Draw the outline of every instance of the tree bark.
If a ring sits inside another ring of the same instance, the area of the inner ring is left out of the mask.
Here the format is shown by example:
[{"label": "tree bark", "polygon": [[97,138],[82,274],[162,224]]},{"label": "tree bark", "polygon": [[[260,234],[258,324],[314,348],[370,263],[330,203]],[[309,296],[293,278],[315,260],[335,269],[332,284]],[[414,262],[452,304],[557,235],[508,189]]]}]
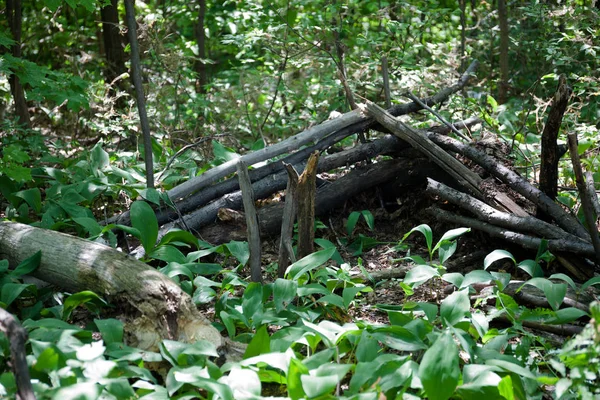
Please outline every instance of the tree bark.
[{"label": "tree bark", "polygon": [[[21,58],[22,10],[22,4],[21,0],[6,0],[6,12],[9,28],[15,42],[11,49],[12,55],[16,58]],[[19,123],[25,125],[25,127],[31,129],[31,122],[24,90],[16,73],[14,71],[8,78],[11,91],[15,105],[15,110]]]},{"label": "tree bark", "polygon": [[102,22],[102,33],[106,60],[107,64],[104,73],[107,84],[111,85],[110,92],[114,95],[114,90],[111,84],[118,77],[127,71],[125,65],[125,55],[123,47],[123,38],[120,31],[120,24],[118,12],[118,0],[111,0],[111,2],[100,10]]},{"label": "tree bark", "polygon": [[27,339],[27,332],[19,323],[14,316],[4,309],[0,308],[0,331],[4,333],[8,339],[10,344],[10,366],[12,370],[17,388],[17,400],[34,400],[36,399],[31,382],[28,364],[26,358],[25,346]]},{"label": "tree bark", "polygon": [[249,251],[250,253],[249,262],[251,273],[252,282],[262,282],[261,259],[261,244],[258,220],[254,200],[254,195],[247,168],[244,162],[239,160],[237,167],[238,178],[242,194],[248,237]]},{"label": "tree bark", "polygon": [[[550,199],[555,200],[558,192],[557,184],[558,178],[558,174],[559,152],[557,146],[557,141],[561,123],[566,110],[571,91],[567,85],[565,75],[560,75],[558,87],[553,100],[552,106],[542,134],[541,164],[539,189],[546,194]],[[539,209],[536,217],[547,220],[548,216]]]},{"label": "tree bark", "polygon": [[206,4],[206,0],[198,0],[198,6],[199,8],[197,22],[195,28],[195,35],[198,48],[198,60],[194,63],[194,68],[197,74],[196,86],[195,88],[197,93],[206,93],[207,75],[205,60],[206,58],[206,43],[205,26]]},{"label": "tree bark", "polygon": [[152,145],[152,141],[149,123],[147,115],[140,60],[134,6],[134,0],[125,0],[126,16],[131,53],[131,71],[132,79],[135,89],[137,103],[144,145],[144,154],[146,174],[146,184],[147,188],[154,188],[153,158]]},{"label": "tree bark", "polygon": [[300,259],[314,252],[314,232],[315,210],[316,184],[317,165],[319,157],[319,153],[313,153],[310,157],[304,171],[300,176],[298,182],[298,208],[297,212],[298,226],[298,250],[297,248],[298,258]]},{"label": "tree bark", "polygon": [[200,339],[208,340],[218,347],[229,346],[226,341],[205,317],[201,315],[192,302],[191,298],[173,281],[155,269],[109,247],[65,234],[10,222],[1,222],[0,227],[0,259],[7,259],[12,269],[37,251],[42,251],[41,264],[31,275],[71,293],[89,290],[108,298],[118,311],[122,313],[119,317],[125,321],[126,340],[130,346],[156,351],[161,340],[170,339],[191,343]]},{"label": "tree bark", "polygon": [[509,67],[508,51],[509,49],[509,37],[508,14],[506,0],[497,0],[498,2],[497,6],[498,10],[498,19],[500,31],[499,63],[500,73],[500,78],[498,86],[498,104],[504,104],[507,100],[508,93]]}]

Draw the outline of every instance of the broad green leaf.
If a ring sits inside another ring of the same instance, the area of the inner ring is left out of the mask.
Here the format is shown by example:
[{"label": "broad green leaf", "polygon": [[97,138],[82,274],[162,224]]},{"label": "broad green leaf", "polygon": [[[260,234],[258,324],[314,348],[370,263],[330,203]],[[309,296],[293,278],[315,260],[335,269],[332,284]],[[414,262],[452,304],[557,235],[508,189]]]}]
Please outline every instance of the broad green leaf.
[{"label": "broad green leaf", "polygon": [[364,210],[360,212],[363,216],[366,222],[368,227],[372,230],[374,229],[374,217],[370,210]]},{"label": "broad green leaf", "polygon": [[461,397],[462,399],[469,400],[478,400],[482,399],[491,400],[501,400],[505,399],[499,394],[498,386],[501,380],[500,376],[494,372],[487,370],[489,371],[482,371],[473,381],[464,384],[457,388],[457,392]]},{"label": "broad green leaf", "polygon": [[484,262],[484,269],[486,270],[488,269],[490,265],[499,260],[506,258],[508,258],[513,261],[514,264],[516,264],[516,261],[512,255],[512,254],[507,251],[498,249],[492,252],[485,257]]},{"label": "broad green leaf", "polygon": [[82,217],[78,218],[72,218],[76,223],[84,228],[87,233],[91,236],[97,236],[101,234],[103,229],[98,223],[95,219],[86,217]]},{"label": "broad green leaf", "polygon": [[358,286],[351,286],[353,287],[348,287],[344,288],[342,293],[343,303],[344,308],[348,309],[350,305],[356,296],[357,292],[358,293],[365,288],[364,287]]},{"label": "broad green leaf", "polygon": [[360,337],[360,340],[356,349],[355,355],[358,362],[368,362],[372,361],[377,358],[381,350],[381,346],[379,345],[379,341],[377,340],[370,334],[367,331],[363,330]]},{"label": "broad green leaf", "polygon": [[180,250],[175,247],[171,245],[161,245],[163,246],[158,246],[147,256],[150,258],[159,260],[167,262],[175,262],[180,264],[184,264],[187,262],[186,257]]},{"label": "broad green leaf", "polygon": [[312,372],[316,375],[301,375],[300,378],[304,390],[308,398],[315,398],[332,392],[341,380],[347,373],[353,365],[329,363],[321,366]]},{"label": "broad green leaf", "polygon": [[108,345],[112,343],[123,343],[123,330],[124,326],[122,321],[115,319],[111,318],[109,319],[95,319],[94,322],[98,328],[99,331],[105,344]]},{"label": "broad green leaf", "polygon": [[549,280],[545,278],[532,278],[524,283],[519,290],[526,285],[530,285],[535,287],[543,291],[545,296],[553,310],[558,310],[563,301],[566,294],[567,288],[567,284],[561,284],[553,283]]},{"label": "broad green leaf", "polygon": [[589,286],[594,286],[600,284],[600,276],[598,276],[590,279],[583,284],[582,285],[580,289],[582,291],[586,290]]},{"label": "broad green leaf", "polygon": [[246,368],[241,368],[237,366],[233,366],[227,375],[219,378],[218,382],[224,384],[232,390],[234,398],[240,399],[261,398],[261,380],[256,371]]},{"label": "broad green leaf", "polygon": [[439,257],[439,263],[443,265],[444,264],[445,264],[452,255],[456,252],[458,245],[456,241],[445,241],[438,247],[436,247]]},{"label": "broad green leaf", "polygon": [[289,266],[286,271],[286,275],[292,280],[296,280],[305,273],[317,268],[327,261],[332,257],[336,250],[335,248],[327,248],[325,249],[308,255]]},{"label": "broad green leaf", "polygon": [[160,206],[160,193],[154,188],[148,188],[141,190],[139,193],[142,198],[158,206]]},{"label": "broad green leaf", "polygon": [[42,205],[41,200],[41,191],[37,188],[33,188],[13,193],[14,196],[21,198],[26,201],[29,206],[37,213],[41,212]]},{"label": "broad green leaf", "polygon": [[150,205],[143,201],[135,201],[131,206],[130,213],[132,226],[140,232],[140,238],[146,254],[150,254],[156,243],[158,236],[158,223],[154,211]]},{"label": "broad green leaf", "polygon": [[458,228],[450,230],[444,233],[442,237],[438,242],[434,248],[433,251],[434,253],[444,242],[451,241],[468,232],[470,232],[471,228],[466,228],[462,227],[464,228]]},{"label": "broad green leaf", "polygon": [[301,377],[305,375],[308,375],[309,371],[307,367],[303,365],[301,361],[297,360],[296,358],[292,358],[290,361],[289,367],[287,371],[287,388],[289,397],[293,400],[298,400],[306,398],[306,394],[303,388]]},{"label": "broad green leaf", "polygon": [[484,270],[475,270],[468,273],[465,277],[460,287],[461,288],[467,287],[470,285],[477,283],[483,283],[490,282],[494,280],[492,274]]},{"label": "broad green leaf", "polygon": [[533,278],[540,278],[544,276],[544,273],[539,264],[534,260],[532,260],[528,259],[521,262],[516,266],[520,269],[521,269],[526,272]]},{"label": "broad green leaf", "polygon": [[274,284],[273,293],[273,299],[276,311],[280,312],[285,309],[293,300],[295,298],[298,286],[297,282],[283,279],[277,279]]},{"label": "broad green leaf", "polygon": [[246,265],[247,262],[250,256],[249,247],[247,242],[232,241],[225,245],[231,254],[238,260],[241,265]]},{"label": "broad green leaf", "polygon": [[448,400],[453,394],[458,384],[460,375],[459,360],[459,354],[458,349],[449,331],[444,331],[438,338],[431,348],[426,351],[419,367],[418,374],[428,399],[433,400]]},{"label": "broad green leaf", "polygon": [[403,242],[414,232],[419,232],[423,234],[426,240],[427,246],[428,249],[431,254],[432,250],[432,246],[433,236],[431,228],[426,224],[421,224],[410,231],[404,235],[401,241]]},{"label": "broad green leaf", "polygon": [[[243,315],[249,320],[254,319],[257,315],[262,313],[263,309],[263,289],[262,284],[255,282],[251,282],[246,288],[243,295],[242,300],[242,305]],[[254,321],[255,323],[258,321]]]},{"label": "broad green leaf", "polygon": [[261,325],[254,335],[247,348],[244,355],[244,359],[246,359],[270,352],[270,338],[267,329],[266,325]]},{"label": "broad green leaf", "polygon": [[352,236],[352,234],[355,228],[361,214],[357,211],[353,211],[349,216],[346,225],[347,234],[348,236]]},{"label": "broad green leaf", "polygon": [[7,306],[13,303],[16,299],[20,297],[22,293],[26,290],[33,290],[33,293],[35,293],[36,289],[35,285],[29,284],[6,283],[2,285],[0,293],[0,300]]},{"label": "broad green leaf", "polygon": [[497,366],[502,368],[508,372],[515,373],[520,376],[534,380],[538,377],[530,370],[525,368],[518,364],[503,360],[495,359],[490,359],[485,362],[486,366],[487,365]]},{"label": "broad green leaf", "polygon": [[224,146],[216,140],[213,140],[212,143],[214,159],[220,164],[229,161],[238,159],[240,156],[231,149]]},{"label": "broad green leaf", "polygon": [[496,272],[492,271],[491,274],[492,275],[497,286],[500,291],[503,291],[505,287],[509,284],[511,277],[510,273],[502,272]]},{"label": "broad green leaf", "polygon": [[41,260],[42,252],[38,250],[35,254],[21,262],[10,274],[11,276],[16,277],[20,277],[24,275],[29,274],[39,267]]},{"label": "broad green leaf", "polygon": [[568,283],[571,288],[575,290],[577,289],[577,286],[573,280],[568,276],[562,273],[558,273],[550,276],[548,279],[558,279],[562,280],[567,283]]},{"label": "broad green leaf", "polygon": [[100,307],[106,305],[106,302],[102,299],[95,293],[90,291],[83,291],[71,295],[66,298],[64,302],[63,309],[63,319],[68,320],[73,310],[79,306],[85,304],[90,303],[91,310],[99,311]]},{"label": "broad green leaf", "polygon": [[92,149],[90,153],[90,167],[94,176],[100,176],[100,172],[101,172],[107,167],[108,167],[110,162],[108,153],[102,148],[103,143],[101,139]]},{"label": "broad green leaf", "polygon": [[441,278],[445,281],[452,284],[458,288],[462,287],[462,283],[464,280],[464,276],[457,272],[453,272],[455,273],[447,273],[443,274]]},{"label": "broad green leaf", "polygon": [[554,318],[552,318],[544,322],[547,324],[564,324],[569,323],[578,319],[585,316],[588,318],[589,314],[582,310],[572,307],[556,310]]},{"label": "broad green leaf", "polygon": [[439,270],[428,265],[418,265],[408,271],[403,281],[405,284],[409,284],[414,288],[424,283],[430,279],[439,275]]},{"label": "broad green leaf", "polygon": [[440,315],[443,323],[452,326],[461,321],[462,319],[470,314],[470,302],[467,290],[461,290],[453,293],[443,300],[440,309]]},{"label": "broad green leaf", "polygon": [[174,262],[169,262],[169,264],[165,267],[159,270],[169,278],[173,278],[177,276],[184,276],[191,280],[195,279],[191,270],[187,266],[173,261]]},{"label": "broad green leaf", "polygon": [[171,243],[184,243],[193,246],[194,248],[198,248],[198,239],[194,235],[187,231],[177,229],[173,229],[168,232],[160,239],[159,246]]},{"label": "broad green leaf", "polygon": [[391,326],[387,327],[374,329],[372,334],[375,339],[392,349],[400,351],[417,351],[426,349],[427,345],[419,338],[415,332],[401,326]]}]

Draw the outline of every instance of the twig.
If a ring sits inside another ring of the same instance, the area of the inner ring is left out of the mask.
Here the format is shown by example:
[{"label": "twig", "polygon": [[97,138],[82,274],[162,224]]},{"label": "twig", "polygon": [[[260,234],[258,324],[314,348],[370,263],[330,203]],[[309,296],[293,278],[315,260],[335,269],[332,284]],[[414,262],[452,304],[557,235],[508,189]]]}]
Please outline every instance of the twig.
[{"label": "twig", "polygon": [[418,97],[414,96],[410,91],[405,96],[418,104],[430,112],[440,120],[444,124],[450,128],[456,135],[469,142],[472,140],[464,135],[449,122],[437,112],[427,105],[421,101]]},{"label": "twig", "polygon": [[581,164],[579,159],[577,138],[577,134],[573,132],[568,132],[568,144],[576,180],[576,184],[580,194],[584,215],[595,252],[596,265],[600,267],[600,238],[598,235],[598,230],[596,224],[596,220],[594,216],[594,208],[589,193],[586,189],[586,185]]},{"label": "twig", "polygon": [[29,370],[26,359],[25,348],[25,343],[27,339],[27,334],[25,330],[9,312],[0,307],[0,331],[4,333],[9,340],[10,346],[11,368],[14,375],[17,388],[17,398],[24,400],[35,400],[36,398],[32,386],[30,378]]}]

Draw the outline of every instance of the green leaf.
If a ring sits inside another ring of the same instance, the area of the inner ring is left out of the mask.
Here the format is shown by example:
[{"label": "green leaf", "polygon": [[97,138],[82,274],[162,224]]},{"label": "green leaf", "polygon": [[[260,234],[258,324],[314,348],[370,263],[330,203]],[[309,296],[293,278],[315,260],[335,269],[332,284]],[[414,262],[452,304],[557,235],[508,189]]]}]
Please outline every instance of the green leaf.
[{"label": "green leaf", "polygon": [[224,146],[216,140],[213,140],[212,143],[214,159],[220,164],[229,161],[238,159],[239,155],[232,149]]},{"label": "green leaf", "polygon": [[433,251],[434,252],[442,245],[446,242],[452,241],[458,237],[468,232],[470,232],[471,228],[456,228],[445,232],[441,239],[438,242],[434,248]]},{"label": "green leaf", "polygon": [[246,265],[247,261],[248,261],[250,256],[249,247],[247,242],[231,241],[225,245],[229,251],[239,262],[242,266]]},{"label": "green leaf", "polygon": [[357,211],[354,211],[349,215],[346,226],[347,234],[348,236],[352,236],[352,233],[354,230],[361,214]]},{"label": "green leaf", "polygon": [[509,284],[511,277],[510,273],[502,272],[496,272],[492,271],[491,274],[494,278],[494,281],[500,291],[503,291],[505,287]]},{"label": "green leaf", "polygon": [[270,352],[270,338],[267,329],[266,325],[262,325],[256,332],[250,343],[249,343],[244,355],[244,359],[246,359]]},{"label": "green leaf", "polygon": [[418,374],[426,394],[430,400],[447,400],[452,396],[458,384],[460,375],[459,360],[459,354],[458,349],[449,331],[444,331],[438,338],[431,348],[426,351],[419,367]]},{"label": "green leaf", "polygon": [[414,232],[419,232],[423,234],[426,240],[427,246],[428,249],[430,254],[432,253],[432,243],[433,237],[431,228],[426,224],[422,224],[414,228],[403,236],[401,242],[403,242]]},{"label": "green leaf", "polygon": [[148,188],[141,190],[139,193],[142,198],[158,206],[160,206],[161,202],[160,193],[154,188]]},{"label": "green leaf", "polygon": [[559,279],[569,284],[569,285],[572,289],[577,290],[577,287],[574,281],[568,276],[562,273],[557,273],[559,274],[554,274],[549,277],[548,279]]},{"label": "green leaf", "polygon": [[327,261],[332,257],[336,250],[335,248],[328,248],[308,255],[289,266],[286,272],[290,279],[296,280],[305,273],[317,268]]},{"label": "green leaf", "polygon": [[2,285],[0,295],[0,299],[7,307],[11,304],[26,290],[31,289],[35,293],[36,289],[35,285],[29,284],[6,283]]},{"label": "green leaf", "polygon": [[567,284],[556,284],[545,278],[532,278],[524,283],[519,290],[526,285],[530,285],[535,287],[543,291],[545,296],[553,310],[558,310],[563,301],[566,294],[567,288]]},{"label": "green leaf", "polygon": [[507,251],[498,249],[492,252],[485,257],[484,262],[484,269],[486,270],[488,269],[490,265],[499,260],[506,258],[508,258],[513,261],[514,264],[516,264],[516,261],[512,255],[512,254]]},{"label": "green leaf", "polygon": [[364,210],[360,212],[363,216],[369,228],[372,230],[374,229],[374,217],[370,210]]},{"label": "green leaf", "polygon": [[187,262],[186,257],[180,250],[173,246],[169,245],[161,245],[163,246],[158,246],[147,256],[153,259],[164,261],[168,263],[171,262],[175,262],[180,264],[184,264]]},{"label": "green leaf", "polygon": [[534,260],[532,260],[528,259],[521,262],[516,266],[520,269],[521,269],[529,274],[532,278],[536,278],[543,277],[544,273],[539,264]]},{"label": "green leaf", "polygon": [[90,303],[95,306],[93,308],[100,306],[106,305],[106,302],[102,299],[95,293],[90,291],[83,291],[71,295],[65,299],[63,307],[63,319],[68,320],[73,310],[79,306],[88,303]]},{"label": "green leaf", "polygon": [[351,369],[352,365],[344,364],[337,364],[331,363],[329,364],[321,365],[320,367],[313,371],[314,375],[301,375],[300,377],[304,391],[305,391],[308,398],[315,398],[332,392],[347,373]]},{"label": "green leaf", "polygon": [[32,256],[26,259],[19,264],[10,274],[13,277],[20,277],[23,275],[29,274],[39,267],[41,260],[42,252],[38,251]]},{"label": "green leaf", "polygon": [[298,284],[296,281],[287,280],[283,279],[277,279],[274,284],[273,294],[273,298],[275,309],[278,313],[285,309],[292,302],[295,297],[297,292]]},{"label": "green leaf", "polygon": [[23,190],[12,194],[15,196],[24,199],[31,208],[37,213],[41,212],[42,203],[41,202],[41,194],[39,188],[31,188],[33,189]]},{"label": "green leaf", "polygon": [[381,346],[379,345],[379,341],[374,338],[366,331],[362,331],[355,355],[358,362],[368,362],[372,361],[377,358],[381,350]]},{"label": "green leaf", "polygon": [[420,285],[424,283],[430,279],[439,275],[438,269],[432,267],[427,265],[418,265],[408,271],[403,282],[406,284],[412,284],[412,287],[415,288]]},{"label": "green leaf", "polygon": [[587,316],[589,317],[589,314],[582,310],[572,307],[560,309],[555,312],[555,316],[549,320],[545,321],[546,324],[565,324],[577,320],[582,317]]},{"label": "green leaf", "polygon": [[99,236],[102,232],[103,229],[98,223],[95,219],[87,217],[79,217],[77,218],[73,218],[74,222],[75,222],[79,225],[81,225],[90,236]]},{"label": "green leaf", "polygon": [[102,176],[101,172],[110,165],[110,161],[109,156],[107,152],[102,148],[103,143],[101,139],[92,149],[90,153],[90,166],[92,173],[96,176]]},{"label": "green leaf", "polygon": [[301,377],[305,375],[308,375],[309,371],[307,367],[302,364],[302,362],[295,358],[291,358],[287,373],[287,388],[289,397],[293,400],[298,400],[306,398],[306,394],[303,388]]},{"label": "green leaf", "polygon": [[443,323],[453,326],[467,316],[470,315],[470,301],[468,295],[468,290],[461,290],[453,293],[443,300],[440,309],[440,315]]},{"label": "green leaf", "polygon": [[358,286],[354,286],[352,287],[348,287],[344,288],[342,293],[343,303],[343,308],[348,309],[350,305],[354,299],[357,293],[358,293],[365,288],[364,287]]},{"label": "green leaf", "polygon": [[590,279],[583,284],[582,284],[580,289],[581,291],[585,291],[589,286],[594,286],[600,284],[600,276],[598,276]]},{"label": "green leaf", "polygon": [[161,239],[158,245],[159,246],[167,244],[174,242],[181,242],[198,248],[198,239],[194,235],[187,231],[177,229],[173,229],[166,233]]},{"label": "green leaf", "polygon": [[476,283],[485,283],[495,280],[492,274],[484,270],[475,270],[468,273],[465,277],[460,287],[458,288],[464,288]]},{"label": "green leaf", "polygon": [[109,319],[95,319],[94,322],[98,328],[99,331],[105,344],[108,345],[112,343],[123,343],[123,338],[124,326],[122,321],[115,319],[111,318]]},{"label": "green leaf", "polygon": [[145,250],[146,254],[150,254],[156,243],[158,236],[158,223],[154,211],[149,204],[143,201],[136,201],[131,205],[130,214],[132,226],[140,232],[140,239]]},{"label": "green leaf", "polygon": [[246,288],[243,295],[242,300],[242,308],[243,314],[248,320],[253,319],[262,314],[263,308],[263,289],[262,284],[255,282],[251,282]]}]

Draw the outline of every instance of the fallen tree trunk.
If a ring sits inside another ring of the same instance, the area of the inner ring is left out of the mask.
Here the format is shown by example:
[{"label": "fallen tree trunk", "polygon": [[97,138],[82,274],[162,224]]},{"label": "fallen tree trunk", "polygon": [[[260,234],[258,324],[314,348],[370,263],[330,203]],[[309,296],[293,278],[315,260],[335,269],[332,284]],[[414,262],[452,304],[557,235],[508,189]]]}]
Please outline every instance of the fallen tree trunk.
[{"label": "fallen tree trunk", "polygon": [[40,250],[42,254],[40,266],[31,274],[37,278],[55,285],[65,291],[73,293],[85,290],[90,290],[108,299],[119,313],[118,317],[124,321],[127,344],[142,349],[157,350],[161,340],[170,339],[191,343],[201,339],[207,340],[227,352],[236,348],[235,344],[225,339],[197,309],[189,296],[173,281],[153,268],[109,247],[93,242],[61,233],[12,222],[1,222],[0,227],[0,259],[7,259],[12,268]]}]

